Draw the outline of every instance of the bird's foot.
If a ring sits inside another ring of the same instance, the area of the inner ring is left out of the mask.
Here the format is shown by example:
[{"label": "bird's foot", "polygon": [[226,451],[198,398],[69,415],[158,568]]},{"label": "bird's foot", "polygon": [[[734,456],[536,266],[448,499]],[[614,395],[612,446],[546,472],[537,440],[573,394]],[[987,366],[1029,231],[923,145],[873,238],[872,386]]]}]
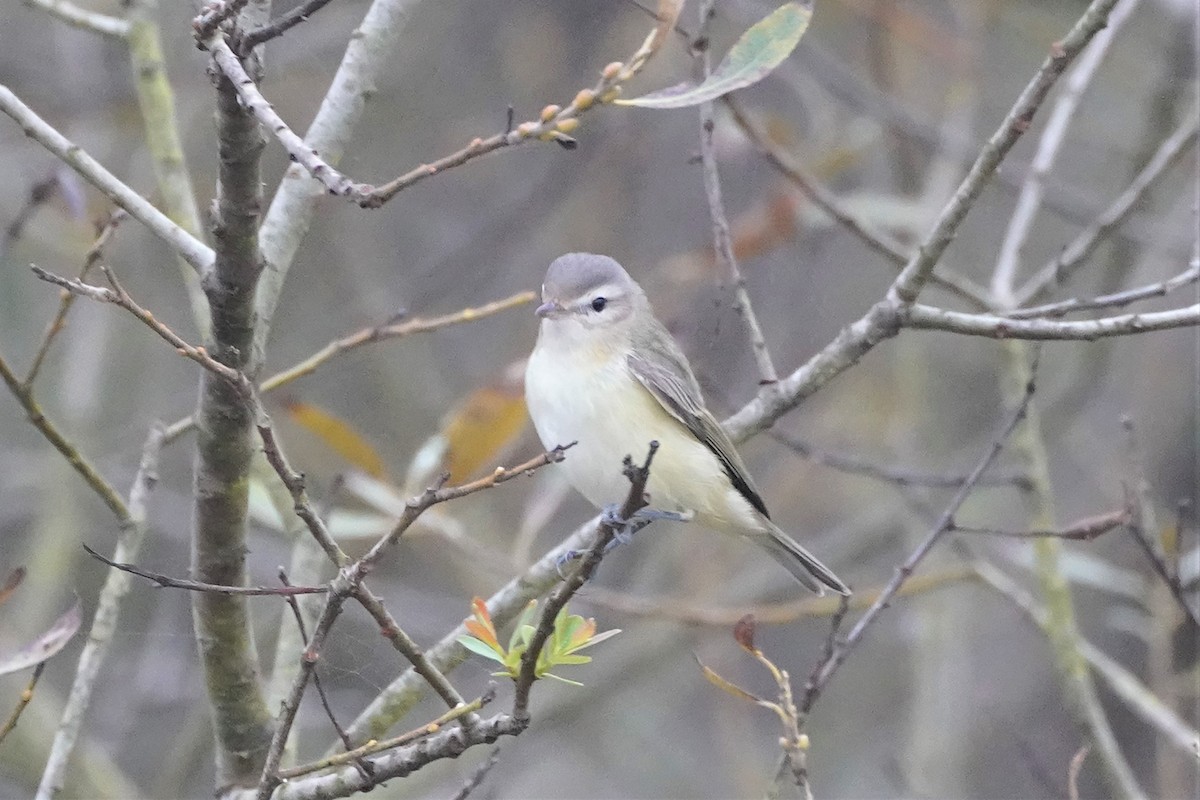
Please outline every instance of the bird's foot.
[{"label": "bird's foot", "polygon": [[688,522],[694,517],[694,511],[685,513],[645,507],[635,512],[627,519],[622,518],[619,504],[610,504],[604,507],[601,517],[602,523],[611,527],[614,532],[614,537],[608,545],[606,551],[631,540],[634,534],[652,522],[662,520],[667,521]]},{"label": "bird's foot", "polygon": [[[695,516],[694,511],[680,512],[646,507],[638,510],[628,519],[622,518],[620,504],[613,503],[602,508],[601,523],[610,526],[615,534],[604,549],[606,554],[620,544],[628,543],[637,532],[652,522],[657,521],[690,522]],[[562,553],[556,560],[556,570],[561,578],[565,578],[564,570],[568,564],[585,556],[585,551],[571,549]]]}]

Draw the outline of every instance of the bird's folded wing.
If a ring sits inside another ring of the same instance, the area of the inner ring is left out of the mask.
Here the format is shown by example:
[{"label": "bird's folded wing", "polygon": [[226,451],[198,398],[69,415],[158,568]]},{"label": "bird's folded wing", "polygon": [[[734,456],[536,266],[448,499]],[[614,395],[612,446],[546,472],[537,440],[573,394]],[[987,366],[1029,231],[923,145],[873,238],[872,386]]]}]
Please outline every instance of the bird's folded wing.
[{"label": "bird's folded wing", "polygon": [[632,373],[669,414],[680,422],[718,458],[734,486],[756,510],[769,518],[765,504],[750,478],[748,471],[724,429],[706,408],[697,382],[683,356],[673,348],[656,347],[653,353],[647,353],[643,342],[626,359]]}]

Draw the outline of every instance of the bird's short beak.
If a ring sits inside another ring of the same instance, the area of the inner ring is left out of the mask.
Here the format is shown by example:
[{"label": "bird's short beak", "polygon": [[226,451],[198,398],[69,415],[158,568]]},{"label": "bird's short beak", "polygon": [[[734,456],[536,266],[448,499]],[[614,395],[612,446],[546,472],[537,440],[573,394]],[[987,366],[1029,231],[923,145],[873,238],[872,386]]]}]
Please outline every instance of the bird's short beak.
[{"label": "bird's short beak", "polygon": [[547,301],[538,306],[534,313],[540,318],[550,318],[558,315],[565,310],[559,302],[555,301]]}]

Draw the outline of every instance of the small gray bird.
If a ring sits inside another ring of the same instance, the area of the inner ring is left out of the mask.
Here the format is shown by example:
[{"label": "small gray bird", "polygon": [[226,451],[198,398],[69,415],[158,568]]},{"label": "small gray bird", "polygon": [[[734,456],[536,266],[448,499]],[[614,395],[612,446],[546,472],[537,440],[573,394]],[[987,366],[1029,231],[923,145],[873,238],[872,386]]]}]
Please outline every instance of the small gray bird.
[{"label": "small gray bird", "polygon": [[846,596],[851,589],[817,559],[774,524],[744,464],[726,433],[707,408],[688,362],[669,332],[657,319],[643,290],[614,259],[600,255],[572,252],[551,263],[542,286],[542,303],[535,312],[542,318],[538,338],[526,370],[526,403],[538,434],[546,448],[577,441],[561,465],[570,483],[598,508],[621,500],[629,489],[619,465],[626,454],[644,454],[651,440],[660,442],[649,476],[648,491],[655,508],[681,513],[714,530],[744,536],[765,549],[803,585],[820,594],[824,586]]}]

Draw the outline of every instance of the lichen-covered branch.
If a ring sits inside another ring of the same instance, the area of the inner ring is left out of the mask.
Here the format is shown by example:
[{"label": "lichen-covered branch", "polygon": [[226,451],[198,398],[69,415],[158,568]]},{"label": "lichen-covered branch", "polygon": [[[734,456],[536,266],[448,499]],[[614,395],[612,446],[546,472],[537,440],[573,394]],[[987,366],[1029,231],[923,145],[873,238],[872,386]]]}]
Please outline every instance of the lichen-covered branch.
[{"label": "lichen-covered branch", "polygon": [[[219,179],[213,233],[217,258],[203,285],[211,308],[212,334],[206,349],[215,360],[240,373],[248,367],[254,330],[254,298],[261,269],[257,233],[261,203],[259,158],[264,143],[256,119],[242,106],[233,85],[218,72],[216,79]],[[194,509],[192,543],[192,572],[197,580],[218,585],[244,585],[248,491],[251,460],[255,446],[253,401],[238,386],[206,369],[201,378],[200,399],[196,414],[197,446],[194,473]],[[251,784],[258,780],[271,736],[271,715],[266,708],[245,597],[198,593],[193,598],[193,616],[217,738],[218,786]]]}]

